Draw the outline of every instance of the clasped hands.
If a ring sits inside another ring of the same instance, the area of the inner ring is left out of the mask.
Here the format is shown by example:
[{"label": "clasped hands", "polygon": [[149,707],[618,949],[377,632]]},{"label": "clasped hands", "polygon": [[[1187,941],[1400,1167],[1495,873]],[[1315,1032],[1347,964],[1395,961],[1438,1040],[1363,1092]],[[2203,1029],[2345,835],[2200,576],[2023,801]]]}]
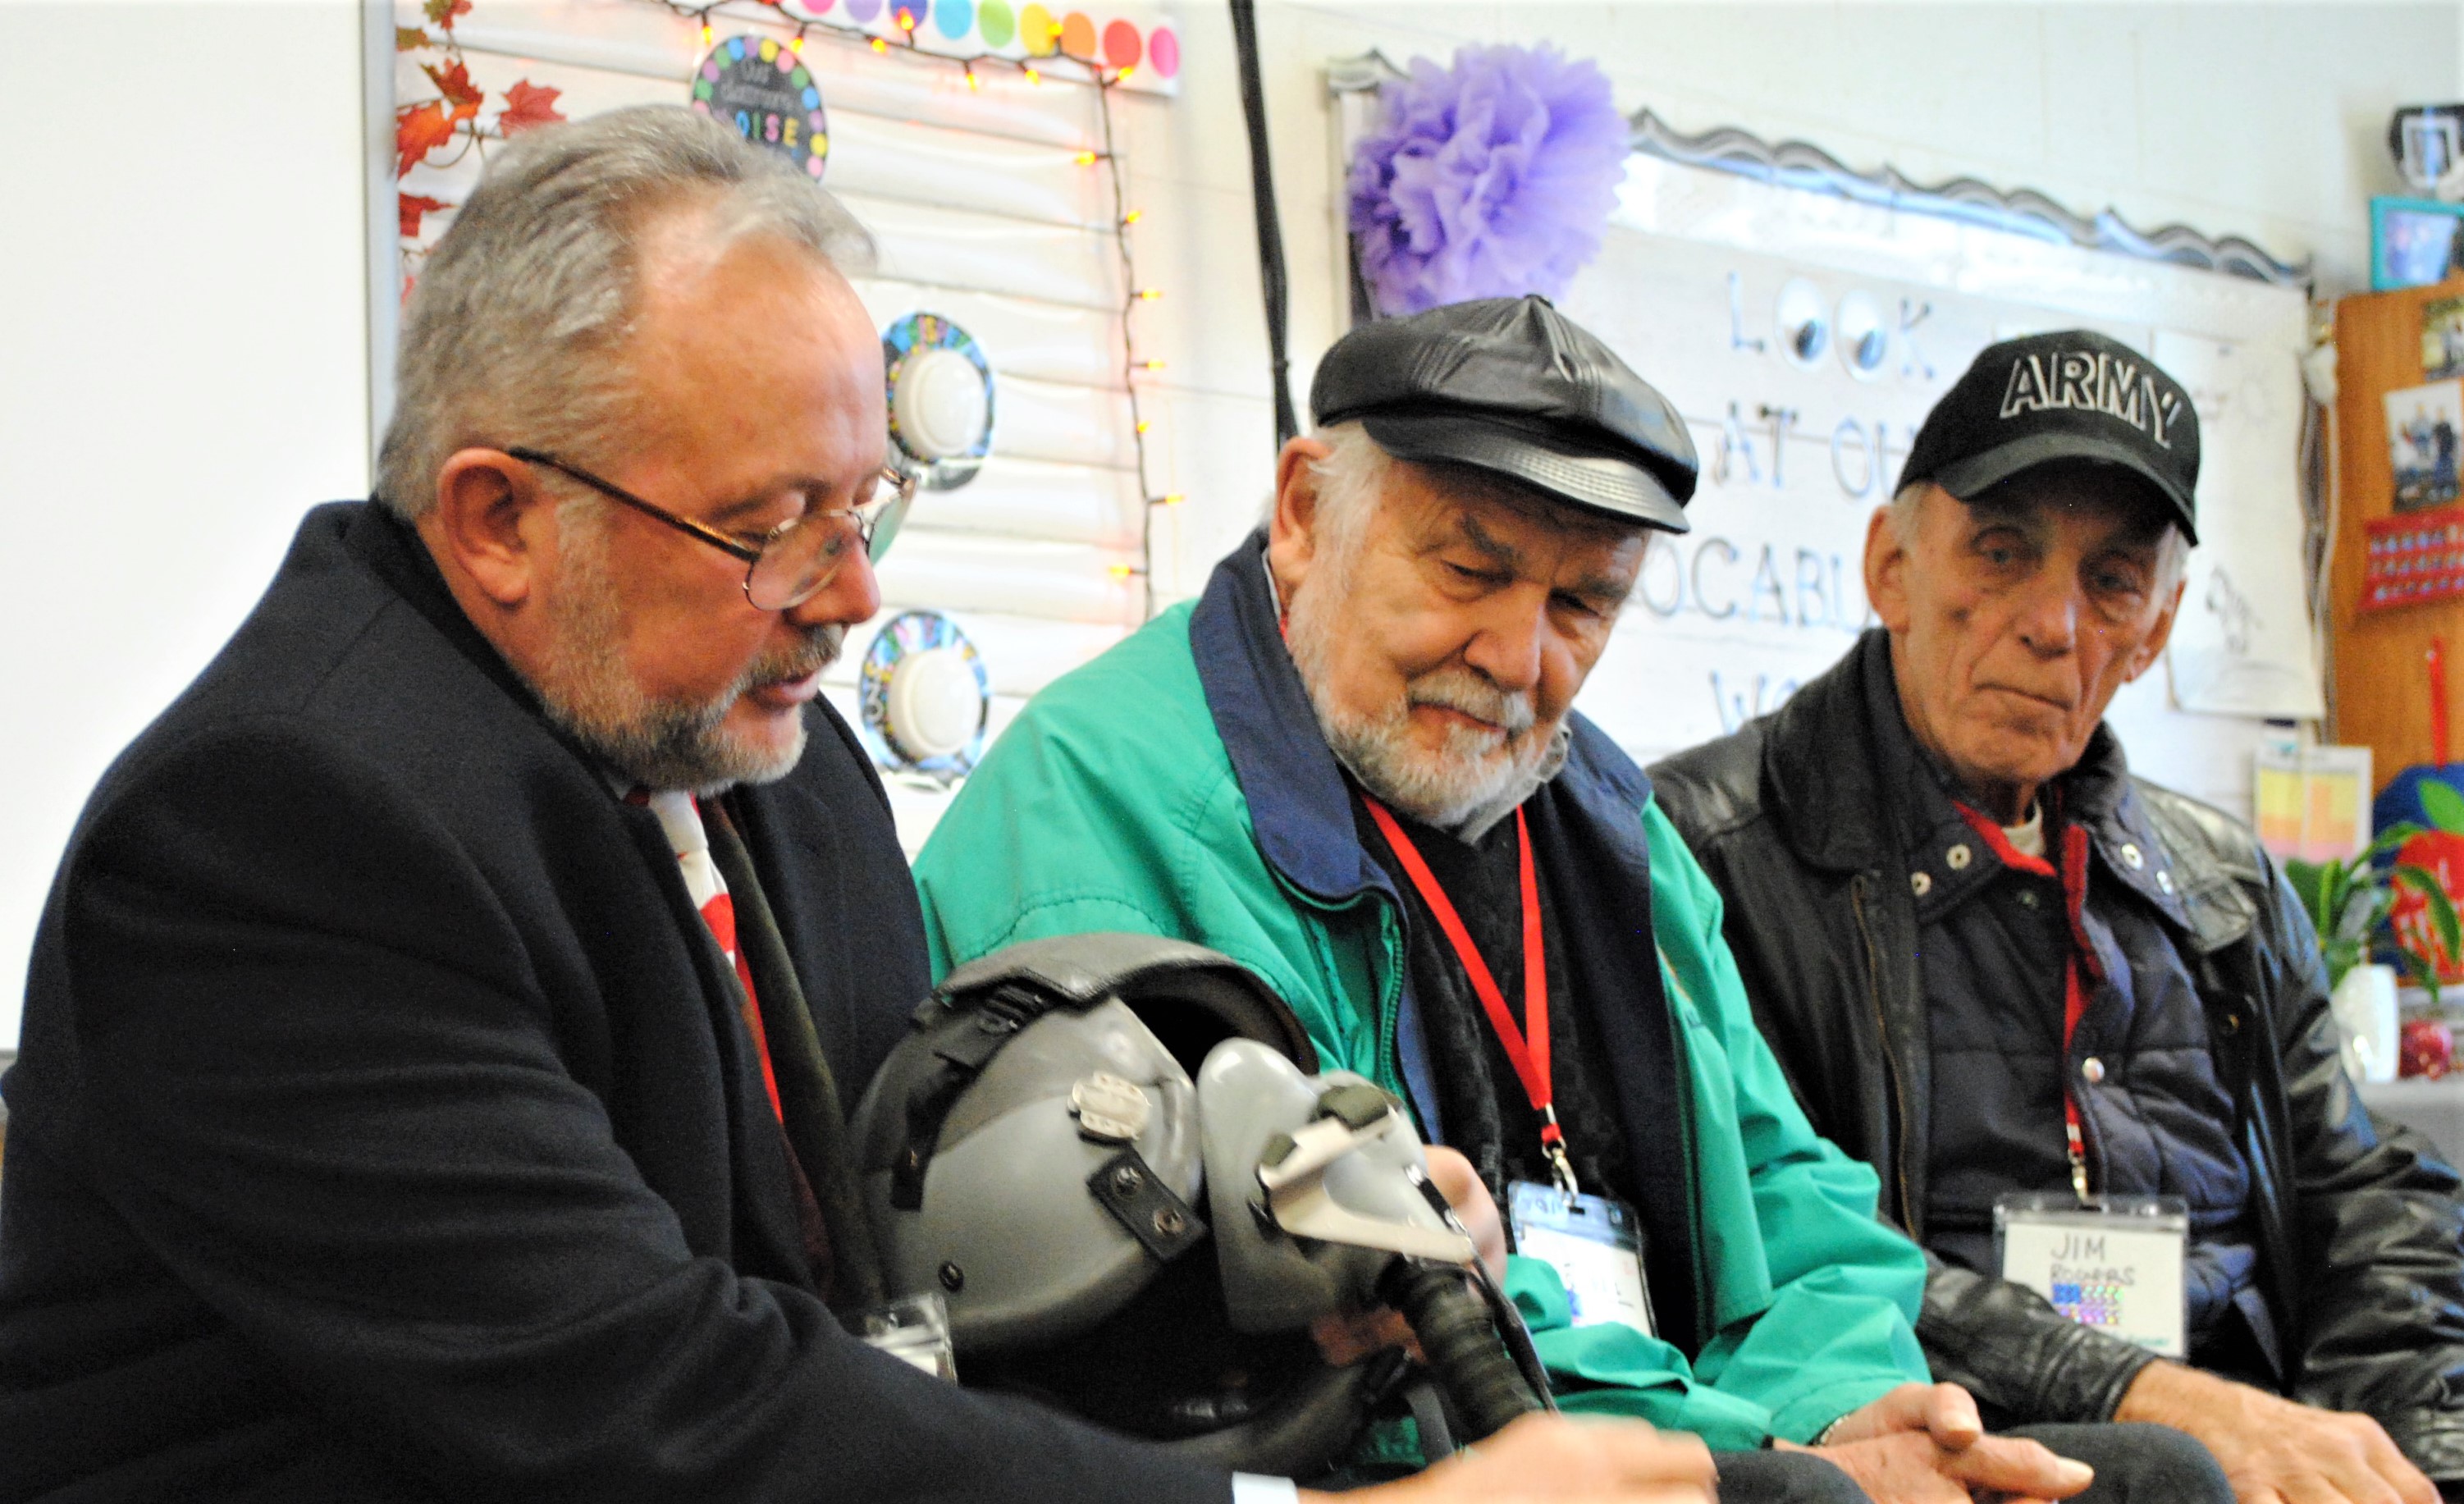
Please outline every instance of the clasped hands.
[{"label": "clasped hands", "polygon": [[[1491,1504],[1527,1500],[1564,1504],[1711,1504],[1717,1476],[1709,1451],[1697,1437],[1659,1431],[1638,1421],[1588,1422],[1534,1415],[1516,1422],[1476,1449],[1379,1491],[1402,1504],[1448,1504],[1457,1499]],[[2017,1501],[2065,1499],[2089,1486],[2091,1470],[2025,1439],[1986,1436],[1972,1398],[1957,1385],[1908,1383],[1838,1419],[1818,1447],[1809,1449],[1846,1471],[1879,1504],[1963,1504],[1974,1497]],[[1428,1150],[1429,1175],[1453,1205],[1493,1273],[1503,1273],[1507,1240],[1498,1209],[1467,1159],[1434,1145]],[[1340,1364],[1410,1338],[1399,1316],[1388,1312],[1321,1323],[1314,1333],[1327,1360]]]},{"label": "clasped hands", "polygon": [[[1477,1446],[1412,1478],[1363,1493],[1394,1504],[1714,1504],[1717,1467],[1698,1437],[1657,1431],[1643,1423],[1529,1416]],[[1840,1467],[1879,1504],[2064,1499],[2088,1487],[2093,1475],[2084,1465],[2057,1457],[2035,1441],[1984,1435],[1972,1399],[1956,1385],[1909,1383],[1841,1418],[1822,1447],[1806,1449]]]}]

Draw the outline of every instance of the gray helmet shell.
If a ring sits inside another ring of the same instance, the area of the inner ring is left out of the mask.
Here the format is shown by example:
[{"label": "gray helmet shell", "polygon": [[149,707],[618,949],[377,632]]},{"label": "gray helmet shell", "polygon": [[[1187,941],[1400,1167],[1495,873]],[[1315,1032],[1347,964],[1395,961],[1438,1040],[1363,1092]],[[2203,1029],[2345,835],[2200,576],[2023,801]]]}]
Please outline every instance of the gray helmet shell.
[{"label": "gray helmet shell", "polygon": [[889,1289],[944,1291],[956,1351],[988,1353],[1045,1344],[1082,1332],[1129,1302],[1153,1277],[1155,1263],[1139,1241],[1087,1188],[1087,1183],[1124,1145],[1085,1134],[1071,1101],[1073,1090],[1097,1071],[1132,1083],[1149,1103],[1144,1129],[1132,1141],[1145,1161],[1185,1203],[1199,1200],[1204,1173],[1192,1079],[1128,1006],[1114,998],[1082,1012],[1055,1010],[1023,1028],[952,1106],[925,1176],[923,1205],[913,1212],[891,1207],[887,1172],[867,1176],[866,1188]]}]

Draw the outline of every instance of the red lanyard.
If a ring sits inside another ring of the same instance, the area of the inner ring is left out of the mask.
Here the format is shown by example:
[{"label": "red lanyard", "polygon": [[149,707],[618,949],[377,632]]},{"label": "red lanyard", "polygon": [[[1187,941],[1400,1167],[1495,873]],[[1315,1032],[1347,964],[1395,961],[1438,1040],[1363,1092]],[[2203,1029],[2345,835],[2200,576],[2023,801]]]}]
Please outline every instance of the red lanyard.
[{"label": "red lanyard", "polygon": [[2086,881],[2087,831],[2075,826],[2064,826],[2060,831],[2062,861],[2060,871],[2041,857],[2026,855],[2011,844],[2001,828],[1987,816],[1961,804],[1957,809],[2005,866],[2039,876],[2054,878],[2060,884],[2072,939],[2065,957],[2062,1083],[2067,1153],[2074,1191],[2084,1205],[2091,1197],[2079,1110],[2069,1081],[2068,1057],[2073,1038],[2087,1003],[2086,977],[2095,964],[2082,923]]},{"label": "red lanyard", "polygon": [[1560,1189],[1569,1195],[1580,1194],[1553,1109],[1548,996],[1543,932],[1531,844],[1523,810],[1515,812],[1519,852],[1519,882],[1523,918],[1524,997],[1528,1031],[1518,1025],[1490,971],[1438,880],[1394,816],[1375,798],[1363,795],[1368,810],[1455,951],[1533,1108],[1544,1118],[1539,1138]]}]

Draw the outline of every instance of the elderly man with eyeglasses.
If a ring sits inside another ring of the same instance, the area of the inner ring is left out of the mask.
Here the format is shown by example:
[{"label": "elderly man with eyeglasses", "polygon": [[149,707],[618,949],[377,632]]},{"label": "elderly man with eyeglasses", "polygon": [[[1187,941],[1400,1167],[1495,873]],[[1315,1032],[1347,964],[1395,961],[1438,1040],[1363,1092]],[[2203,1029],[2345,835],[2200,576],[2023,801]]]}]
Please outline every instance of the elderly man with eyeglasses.
[{"label": "elderly man with eyeglasses", "polygon": [[[843,1139],[842,1093],[866,1081],[929,986],[918,908],[879,785],[846,726],[815,697],[846,630],[879,605],[868,559],[894,530],[909,482],[888,473],[880,343],[839,265],[864,238],[826,196],[720,126],[679,110],[641,110],[532,133],[505,147],[429,260],[409,307],[378,499],[314,510],[266,596],[216,661],[105,776],[70,844],[35,942],[0,1204],[0,1497],[20,1498],[1203,1501],[1294,1493],[956,1388],[852,1338],[841,1323],[882,1294]],[[1422,1496],[1702,1500],[1708,1459],[1648,1432],[1524,1421],[1475,1462],[1411,1481]]]}]

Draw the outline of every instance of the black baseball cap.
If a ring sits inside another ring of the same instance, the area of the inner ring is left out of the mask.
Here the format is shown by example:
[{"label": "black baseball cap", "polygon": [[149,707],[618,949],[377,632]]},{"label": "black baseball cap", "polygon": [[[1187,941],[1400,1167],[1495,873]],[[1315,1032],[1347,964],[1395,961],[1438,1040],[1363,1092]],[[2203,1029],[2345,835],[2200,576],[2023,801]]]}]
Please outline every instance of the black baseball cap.
[{"label": "black baseball cap", "polygon": [[1591,511],[1682,534],[1689,528],[1682,508],[1695,492],[1699,464],[1684,423],[1672,405],[1604,344],[1537,295],[1458,303],[1354,328],[1329,350],[1317,368],[1310,393],[1311,411],[1320,427],[1357,420],[1382,448],[1399,459],[1461,463],[1496,474]]},{"label": "black baseball cap", "polygon": [[1900,487],[1930,480],[1965,502],[2023,473],[2048,463],[2084,461],[2120,467],[2154,489],[2190,542],[2197,542],[2194,493],[2201,449],[2198,422],[2188,391],[2152,361],[2107,336],[2088,330],[2070,330],[2006,341],[1988,347],[1926,415],[1901,474]]}]

